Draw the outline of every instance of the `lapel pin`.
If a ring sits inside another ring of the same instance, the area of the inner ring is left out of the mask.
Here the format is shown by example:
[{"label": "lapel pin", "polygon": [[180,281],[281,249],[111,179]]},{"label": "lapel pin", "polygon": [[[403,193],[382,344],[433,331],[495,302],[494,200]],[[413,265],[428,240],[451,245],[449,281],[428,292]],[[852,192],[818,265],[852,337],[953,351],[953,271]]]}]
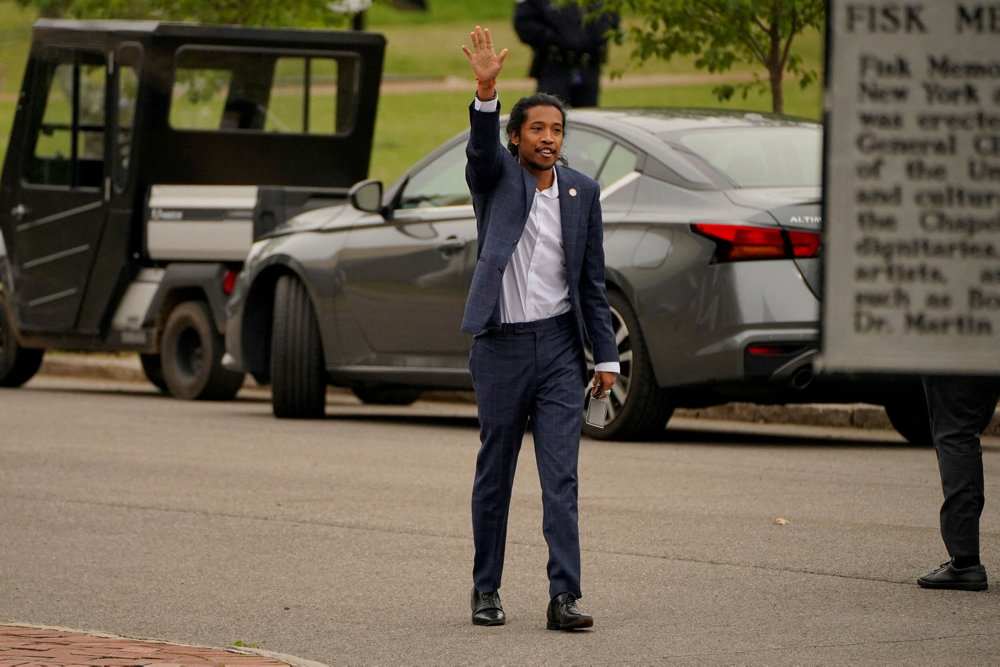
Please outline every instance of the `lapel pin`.
[{"label": "lapel pin", "polygon": [[577,190],[574,188],[570,188],[568,191],[568,192],[571,197],[575,197],[577,194]]}]

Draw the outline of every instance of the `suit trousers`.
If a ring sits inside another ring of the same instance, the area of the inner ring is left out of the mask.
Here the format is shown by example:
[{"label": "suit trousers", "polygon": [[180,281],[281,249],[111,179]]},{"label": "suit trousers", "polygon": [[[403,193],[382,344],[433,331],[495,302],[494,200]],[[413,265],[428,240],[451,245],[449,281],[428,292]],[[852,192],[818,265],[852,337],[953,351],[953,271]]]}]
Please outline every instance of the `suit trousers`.
[{"label": "suit trousers", "polygon": [[979,523],[984,504],[984,473],[980,435],[989,423],[995,411],[999,393],[993,381],[967,377],[925,376],[923,382],[931,424],[931,430],[939,464],[944,500],[940,514],[941,534],[951,558],[980,556]]},{"label": "suit trousers", "polygon": [[477,458],[472,497],[472,518],[475,553],[473,571],[474,585],[481,593],[499,589],[503,570],[508,516],[517,458],[527,426],[531,423],[543,505],[543,532],[549,551],[547,570],[551,597],[567,591],[580,596],[580,549],[578,525],[578,457],[586,378],[582,375],[580,361],[584,353],[570,312],[553,318],[521,324],[508,324],[475,337],[469,361],[478,406],[481,446]]}]

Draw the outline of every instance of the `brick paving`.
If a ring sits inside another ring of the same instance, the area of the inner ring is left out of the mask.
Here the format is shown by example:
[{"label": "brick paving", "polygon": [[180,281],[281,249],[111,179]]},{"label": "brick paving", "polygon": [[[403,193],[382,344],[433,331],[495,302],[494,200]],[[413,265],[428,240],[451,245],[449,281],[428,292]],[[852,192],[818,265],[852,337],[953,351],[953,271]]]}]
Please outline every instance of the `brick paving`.
[{"label": "brick paving", "polygon": [[98,636],[76,631],[14,626],[0,626],[0,667],[57,666],[131,666],[154,665],[158,667],[219,666],[274,667],[288,667],[288,663],[273,658],[214,648],[187,646],[107,636]]}]

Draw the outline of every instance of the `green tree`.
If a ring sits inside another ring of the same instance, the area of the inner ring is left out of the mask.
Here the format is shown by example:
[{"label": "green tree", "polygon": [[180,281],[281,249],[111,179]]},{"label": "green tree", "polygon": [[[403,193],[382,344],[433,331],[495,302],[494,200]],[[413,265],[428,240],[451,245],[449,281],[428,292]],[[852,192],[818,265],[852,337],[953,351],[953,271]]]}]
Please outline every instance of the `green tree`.
[{"label": "green tree", "polygon": [[[624,19],[625,29],[616,36],[618,43],[631,43],[630,61],[641,63],[651,58],[669,59],[675,56],[695,55],[695,66],[713,73],[728,71],[737,63],[762,64],[767,73],[766,80],[757,74],[754,81],[746,84],[724,84],[713,89],[719,99],[730,99],[737,90],[742,90],[744,96],[753,88],[770,88],[773,112],[783,113],[783,78],[786,72],[796,78],[803,88],[817,80],[817,72],[805,66],[801,57],[791,49],[795,38],[807,29],[823,29],[825,22],[825,0],[603,0],[604,9],[618,12]],[[594,7],[594,0],[561,0],[575,3],[585,7]]]},{"label": "green tree", "polygon": [[67,6],[73,0],[17,0],[17,4],[23,7],[37,7],[38,12],[38,16],[48,18],[57,18],[65,15]]}]

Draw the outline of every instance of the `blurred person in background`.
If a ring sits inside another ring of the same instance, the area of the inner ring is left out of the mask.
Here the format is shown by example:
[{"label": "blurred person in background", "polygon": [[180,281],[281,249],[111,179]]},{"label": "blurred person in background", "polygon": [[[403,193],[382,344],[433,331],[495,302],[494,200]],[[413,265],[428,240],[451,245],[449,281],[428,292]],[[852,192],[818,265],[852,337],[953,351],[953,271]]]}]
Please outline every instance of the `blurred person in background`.
[{"label": "blurred person in background", "polygon": [[514,27],[520,40],[532,48],[533,58],[529,73],[538,83],[537,90],[557,96],[573,107],[589,107],[598,105],[601,66],[607,59],[608,31],[617,30],[619,23],[619,15],[609,12],[601,12],[601,2],[592,3],[583,8],[577,5],[559,6],[550,0],[517,0],[514,12]]}]

